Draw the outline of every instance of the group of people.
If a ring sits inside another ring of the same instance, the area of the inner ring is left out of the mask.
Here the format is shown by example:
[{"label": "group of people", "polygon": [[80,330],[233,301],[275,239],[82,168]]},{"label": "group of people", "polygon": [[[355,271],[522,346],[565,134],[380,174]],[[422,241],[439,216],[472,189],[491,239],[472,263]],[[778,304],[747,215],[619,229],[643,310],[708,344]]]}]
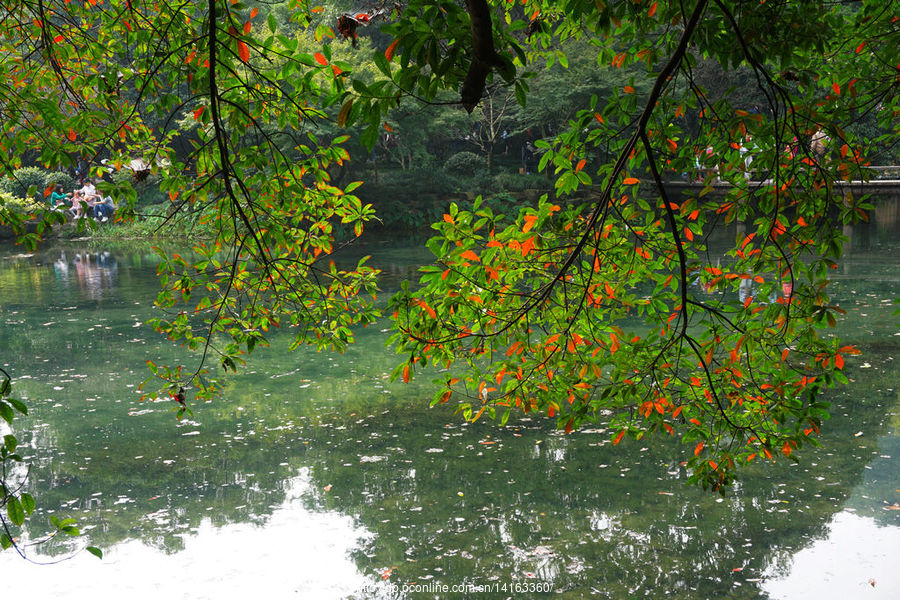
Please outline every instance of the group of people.
[{"label": "group of people", "polygon": [[55,190],[50,195],[51,204],[55,210],[65,211],[76,220],[86,215],[93,218],[99,222],[107,222],[117,208],[111,196],[101,196],[92,181],[88,180],[81,188],[75,190],[70,194],[64,192],[62,185],[57,185]]}]

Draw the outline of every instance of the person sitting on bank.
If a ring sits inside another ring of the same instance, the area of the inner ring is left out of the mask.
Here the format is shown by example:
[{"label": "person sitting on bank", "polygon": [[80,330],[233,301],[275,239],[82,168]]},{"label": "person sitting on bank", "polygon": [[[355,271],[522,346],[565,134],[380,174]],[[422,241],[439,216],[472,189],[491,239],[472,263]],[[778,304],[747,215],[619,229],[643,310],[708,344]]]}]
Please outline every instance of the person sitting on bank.
[{"label": "person sitting on bank", "polygon": [[83,205],[85,201],[82,191],[80,189],[74,191],[71,201],[72,206],[68,211],[74,219],[78,219],[82,217],[84,213]]},{"label": "person sitting on bank", "polygon": [[111,196],[105,196],[94,204],[94,215],[97,220],[101,222],[107,222],[114,212],[116,208],[116,206]]},{"label": "person sitting on bank", "polygon": [[80,190],[81,191],[85,201],[90,205],[94,205],[95,201],[99,199],[99,195],[94,184],[90,179],[85,184]]},{"label": "person sitting on bank", "polygon": [[50,195],[50,202],[51,208],[56,209],[59,207],[68,203],[68,194],[64,193],[62,184],[57,184],[56,188]]}]

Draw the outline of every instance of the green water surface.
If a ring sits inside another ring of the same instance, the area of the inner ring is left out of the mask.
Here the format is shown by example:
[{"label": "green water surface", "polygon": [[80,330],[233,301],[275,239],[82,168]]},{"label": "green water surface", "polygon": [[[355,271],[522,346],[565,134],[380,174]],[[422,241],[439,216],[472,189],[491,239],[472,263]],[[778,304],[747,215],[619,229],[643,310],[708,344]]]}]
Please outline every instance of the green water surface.
[{"label": "green water surface", "polygon": [[[855,234],[831,291],[848,313],[838,333],[864,350],[845,367],[853,385],[830,394],[834,412],[823,433],[824,449],[803,451],[799,465],[785,460],[746,469],[743,479],[724,497],[684,485],[684,448],[661,437],[611,446],[611,432],[596,427],[565,436],[540,419],[519,419],[503,429],[489,422],[466,424],[447,407],[427,408],[433,391],[426,377],[407,385],[387,381],[395,359],[385,345],[387,322],[359,332],[359,342],[343,354],[285,351],[285,339],[260,352],[241,375],[230,378],[224,398],[194,408],[194,419],[176,420],[171,402],[140,403],[137,386],[148,374],[144,363],[180,355],[143,323],[154,315],[155,263],[150,248],[49,247],[25,256],[7,248],[0,261],[0,363],[14,378],[15,394],[27,400],[31,414],[14,424],[31,467],[26,484],[40,505],[19,541],[34,562],[55,562],[89,543],[104,549],[102,562],[83,552],[49,567],[27,563],[10,551],[0,554],[0,574],[10,598],[19,592],[35,598],[505,598],[900,598],[900,574],[895,566],[900,544],[900,405],[894,359],[900,346],[892,299],[900,295],[900,258],[896,224]],[[363,248],[386,273],[381,285],[386,293],[426,258],[418,245],[372,244]],[[85,538],[27,546],[47,531],[50,514],[77,517]]]}]

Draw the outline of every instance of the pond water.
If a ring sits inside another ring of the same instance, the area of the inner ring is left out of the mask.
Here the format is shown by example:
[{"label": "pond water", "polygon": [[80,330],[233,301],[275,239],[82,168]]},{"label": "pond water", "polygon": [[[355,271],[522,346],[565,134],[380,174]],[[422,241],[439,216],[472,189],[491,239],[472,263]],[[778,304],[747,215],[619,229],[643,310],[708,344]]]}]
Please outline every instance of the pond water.
[{"label": "pond water", "polygon": [[[502,429],[490,422],[464,423],[447,408],[428,409],[429,381],[389,384],[394,357],[384,347],[387,323],[361,331],[359,343],[343,354],[285,353],[279,340],[252,360],[248,372],[230,378],[224,398],[195,408],[194,419],[175,420],[173,402],[139,403],[137,387],[146,376],[145,360],[174,356],[174,350],[143,324],[154,313],[155,263],[150,248],[48,247],[33,255],[18,255],[9,247],[0,259],[0,364],[14,376],[14,392],[27,400],[31,414],[14,425],[32,467],[27,482],[39,505],[20,541],[33,564],[8,551],[0,554],[0,575],[5,593],[42,598],[313,598],[712,598],[751,599],[895,598],[900,596],[900,401],[894,358],[900,346],[892,299],[900,296],[900,249],[896,220],[853,231],[851,250],[836,275],[833,294],[849,312],[838,333],[864,350],[845,367],[854,384],[832,393],[833,416],[823,433],[824,449],[803,451],[799,465],[786,461],[749,468],[735,489],[723,497],[684,485],[683,448],[660,438],[611,446],[611,433],[598,427],[563,436],[542,420],[521,419]],[[364,248],[386,272],[382,286],[387,292],[426,258],[418,245],[375,244]],[[48,515],[77,517],[84,537],[28,546],[47,531]],[[89,543],[104,549],[103,561],[78,550]]]}]

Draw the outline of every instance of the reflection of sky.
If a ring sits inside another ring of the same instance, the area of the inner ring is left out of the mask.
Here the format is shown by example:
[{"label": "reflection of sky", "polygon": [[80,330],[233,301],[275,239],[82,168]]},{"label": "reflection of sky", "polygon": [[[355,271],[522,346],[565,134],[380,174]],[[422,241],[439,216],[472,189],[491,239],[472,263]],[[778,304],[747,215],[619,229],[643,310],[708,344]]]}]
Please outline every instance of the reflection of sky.
[{"label": "reflection of sky", "polygon": [[848,510],[836,514],[828,526],[827,538],[816,542],[794,555],[787,575],[765,581],[762,586],[773,600],[826,600],[830,599],[851,600],[856,598],[893,599],[900,597],[900,570],[897,565],[900,554],[900,528],[879,526],[873,519],[859,516]]},{"label": "reflection of sky", "polygon": [[[129,600],[255,598],[313,598],[326,600],[344,598],[368,582],[358,570],[350,555],[369,535],[355,526],[351,518],[334,512],[312,512],[302,506],[301,496],[311,491],[308,475],[304,473],[286,482],[288,497],[262,528],[246,524],[232,524],[217,529],[207,520],[184,539],[184,551],[166,555],[136,540],[130,540],[104,549],[105,555],[101,561],[83,551],[71,560],[49,566],[29,564],[9,550],[0,555],[0,573],[15,573],[15,577],[4,577],[3,589],[11,597],[22,595],[39,598],[125,598]],[[35,561],[53,559],[30,554]]]}]

